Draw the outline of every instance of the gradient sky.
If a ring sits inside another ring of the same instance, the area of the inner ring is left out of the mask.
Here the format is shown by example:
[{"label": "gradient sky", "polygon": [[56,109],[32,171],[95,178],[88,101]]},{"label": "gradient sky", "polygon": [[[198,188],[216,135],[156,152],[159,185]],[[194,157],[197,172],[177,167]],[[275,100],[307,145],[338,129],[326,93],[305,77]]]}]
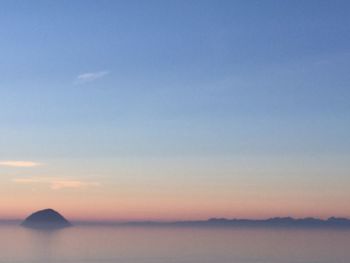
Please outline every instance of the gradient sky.
[{"label": "gradient sky", "polygon": [[260,218],[272,216],[350,216],[348,205],[350,198],[350,32],[349,1],[124,1],[11,1],[0,1],[0,218],[21,218],[35,210],[48,207],[55,208],[69,218],[90,220],[197,219],[212,217],[239,217]]}]

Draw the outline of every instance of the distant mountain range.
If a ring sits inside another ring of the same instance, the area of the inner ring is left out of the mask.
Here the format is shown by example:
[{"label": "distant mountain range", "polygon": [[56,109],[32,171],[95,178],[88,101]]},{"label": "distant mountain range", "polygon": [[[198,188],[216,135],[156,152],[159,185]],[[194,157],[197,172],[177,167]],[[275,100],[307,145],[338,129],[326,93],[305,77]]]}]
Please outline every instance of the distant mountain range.
[{"label": "distant mountain range", "polygon": [[325,220],[309,217],[311,218],[305,218],[297,219],[290,217],[276,217],[274,218],[264,219],[260,220],[244,219],[232,219],[218,218],[214,218],[204,221],[175,222],[174,225],[192,225],[215,226],[241,226],[252,227],[256,226],[271,227],[350,227],[350,220],[345,218],[340,218],[332,217]]},{"label": "distant mountain range", "polygon": [[324,228],[350,228],[350,220],[346,218],[331,217],[325,220],[311,217],[307,218],[296,219],[291,217],[274,217],[276,218],[262,219],[236,219],[216,218],[212,218],[207,220],[187,221],[162,222],[156,221],[136,221],[120,223],[121,222],[76,222],[76,224],[81,224],[88,225],[93,224],[100,225],[98,224],[107,225],[116,225],[139,226],[164,226],[203,227],[295,227],[302,228],[300,227],[311,228],[315,227]]}]

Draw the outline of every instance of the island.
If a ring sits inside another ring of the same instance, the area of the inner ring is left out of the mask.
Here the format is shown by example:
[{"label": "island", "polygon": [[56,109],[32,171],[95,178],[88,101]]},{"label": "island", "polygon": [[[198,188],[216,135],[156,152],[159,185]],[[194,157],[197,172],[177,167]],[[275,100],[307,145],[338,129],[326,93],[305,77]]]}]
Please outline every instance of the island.
[{"label": "island", "polygon": [[73,225],[59,213],[58,212],[54,210],[49,208],[50,209],[46,209],[35,212],[27,217],[21,224],[22,226],[30,228],[39,229],[58,229],[68,227]]}]

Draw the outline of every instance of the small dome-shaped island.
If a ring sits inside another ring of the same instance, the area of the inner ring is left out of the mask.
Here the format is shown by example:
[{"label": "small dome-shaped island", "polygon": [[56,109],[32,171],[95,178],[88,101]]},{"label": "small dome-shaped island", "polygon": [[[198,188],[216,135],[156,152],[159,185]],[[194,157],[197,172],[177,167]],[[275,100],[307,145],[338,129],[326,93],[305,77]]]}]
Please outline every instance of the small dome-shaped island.
[{"label": "small dome-shaped island", "polygon": [[27,217],[22,223],[21,225],[25,227],[39,229],[58,229],[67,227],[71,226],[71,223],[60,214],[56,211],[52,209],[45,209],[36,212]]}]

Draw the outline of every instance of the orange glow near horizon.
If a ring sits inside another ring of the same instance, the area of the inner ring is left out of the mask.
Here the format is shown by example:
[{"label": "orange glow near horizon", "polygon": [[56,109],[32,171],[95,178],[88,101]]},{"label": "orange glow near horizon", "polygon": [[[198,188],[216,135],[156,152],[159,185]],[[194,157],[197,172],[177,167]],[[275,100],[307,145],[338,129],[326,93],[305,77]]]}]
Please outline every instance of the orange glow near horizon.
[{"label": "orange glow near horizon", "polygon": [[148,202],[144,203],[126,202],[97,204],[97,202],[90,205],[82,201],[68,204],[53,202],[49,202],[53,205],[45,205],[45,202],[39,205],[34,206],[28,201],[19,206],[0,206],[1,212],[0,219],[22,219],[35,211],[47,208],[52,208],[60,212],[68,219],[74,221],[141,221],[146,220],[163,221],[186,220],[205,220],[213,217],[224,218],[239,218],[260,219],[274,217],[283,217],[290,216],[298,218],[310,217],[327,218],[331,216],[348,217],[350,215],[338,213],[342,207],[340,206],[317,207],[312,204],[301,205],[296,203],[283,206],[277,203],[273,205],[269,204],[246,203],[241,205],[231,206],[224,205],[220,206],[219,204],[213,207],[207,207],[204,205],[194,203],[186,205],[179,203],[156,203],[152,204]]},{"label": "orange glow near horizon", "polygon": [[[257,219],[288,216],[297,217],[313,217],[326,218],[331,216],[350,217],[350,213],[345,210],[350,194],[347,188],[349,181],[348,177],[343,175],[347,168],[345,160],[326,161],[319,162],[310,169],[313,160],[309,161],[310,167],[302,167],[299,162],[288,159],[279,159],[277,166],[274,159],[258,159],[230,158],[170,159],[124,160],[117,163],[113,160],[95,160],[94,164],[83,160],[79,166],[78,162],[62,161],[43,161],[46,165],[28,168],[24,170],[11,167],[3,168],[4,174],[0,179],[2,190],[0,194],[0,218],[5,219],[14,218],[21,219],[38,210],[49,208],[57,210],[70,220],[104,221],[155,220],[163,221],[182,220],[203,220],[214,217],[222,218],[251,218]],[[338,180],[332,180],[321,175],[331,172],[338,174]],[[283,174],[294,175],[288,177]]]}]

